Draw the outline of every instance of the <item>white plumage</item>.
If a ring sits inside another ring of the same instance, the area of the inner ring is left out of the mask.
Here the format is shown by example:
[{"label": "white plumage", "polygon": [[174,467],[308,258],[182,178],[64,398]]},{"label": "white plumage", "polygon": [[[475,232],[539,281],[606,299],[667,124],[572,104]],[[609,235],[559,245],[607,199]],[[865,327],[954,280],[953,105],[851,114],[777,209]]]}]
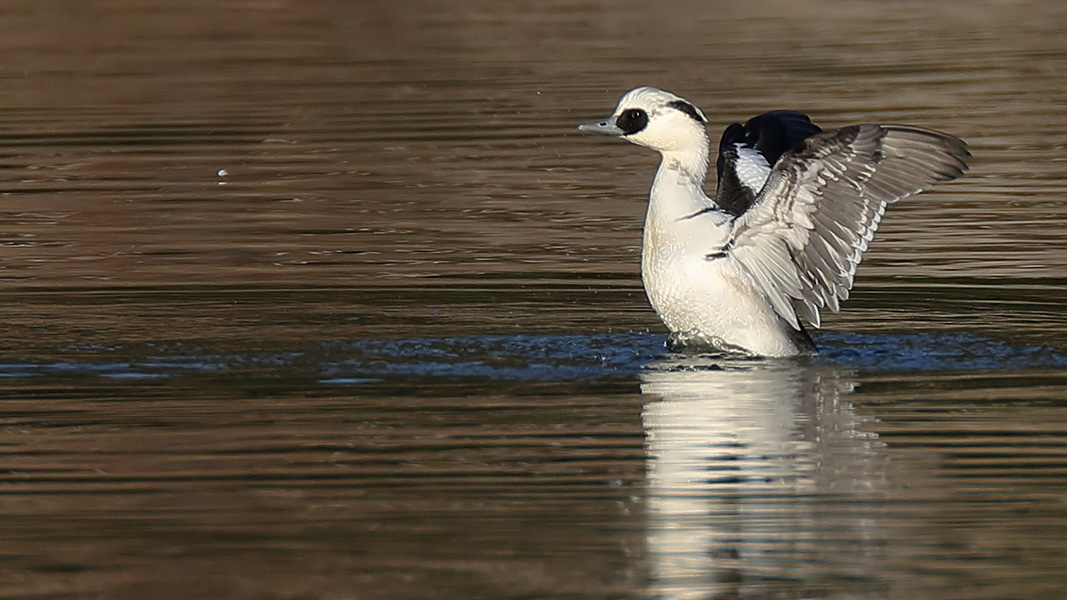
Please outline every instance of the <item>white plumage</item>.
[{"label": "white plumage", "polygon": [[763,155],[755,149],[737,142],[734,146],[738,155],[738,159],[734,164],[735,170],[741,183],[751,189],[757,190],[761,188],[769,175],[771,170],[771,166]]},{"label": "white plumage", "polygon": [[818,328],[824,308],[836,312],[847,298],[859,264],[888,204],[963,174],[969,154],[963,141],[939,132],[909,126],[862,124],[824,133],[803,114],[778,110],[726,128],[716,161],[720,179],[714,200],[702,190],[710,160],[704,114],[687,101],[666,91],[643,86],[624,94],[611,118],[579,126],[585,131],[617,136],[661,152],[662,160],[652,185],[643,239],[642,276],[650,302],[672,333],[672,340],[767,356],[789,356],[816,351],[800,319]]}]

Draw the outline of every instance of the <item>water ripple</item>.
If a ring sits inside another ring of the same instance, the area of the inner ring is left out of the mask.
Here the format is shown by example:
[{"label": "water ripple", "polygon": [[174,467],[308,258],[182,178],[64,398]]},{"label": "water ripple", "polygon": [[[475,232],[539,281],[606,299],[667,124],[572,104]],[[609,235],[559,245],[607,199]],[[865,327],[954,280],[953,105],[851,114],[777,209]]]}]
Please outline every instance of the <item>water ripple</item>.
[{"label": "water ripple", "polygon": [[[106,346],[79,346],[64,348],[67,360],[47,362],[9,362],[0,364],[0,378],[44,376],[88,376],[127,379],[143,379],[201,374],[264,377],[294,376],[309,377],[328,384],[358,384],[388,380],[573,381],[604,381],[633,379],[650,363],[671,356],[665,348],[665,335],[640,332],[610,334],[484,336],[326,341],[299,350],[279,349],[254,353],[226,353],[179,343]],[[832,332],[817,338],[822,352],[814,361],[819,364],[847,367],[870,372],[960,371],[1067,367],[1067,353],[1041,346],[1015,346],[1000,340],[968,335],[939,334],[883,335]],[[688,354],[687,368],[720,368],[726,366],[757,366],[764,360],[709,354]]]}]

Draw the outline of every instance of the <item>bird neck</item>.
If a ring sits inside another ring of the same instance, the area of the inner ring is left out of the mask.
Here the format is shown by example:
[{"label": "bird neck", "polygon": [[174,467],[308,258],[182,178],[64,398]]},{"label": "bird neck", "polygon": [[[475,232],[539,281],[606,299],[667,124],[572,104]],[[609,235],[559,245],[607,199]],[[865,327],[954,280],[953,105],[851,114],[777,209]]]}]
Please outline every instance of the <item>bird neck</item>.
[{"label": "bird neck", "polygon": [[707,142],[705,137],[701,143],[684,151],[662,151],[662,159],[653,183],[650,198],[650,211],[658,213],[659,218],[673,220],[683,218],[713,205],[712,201],[705,195],[703,187],[709,163]]}]

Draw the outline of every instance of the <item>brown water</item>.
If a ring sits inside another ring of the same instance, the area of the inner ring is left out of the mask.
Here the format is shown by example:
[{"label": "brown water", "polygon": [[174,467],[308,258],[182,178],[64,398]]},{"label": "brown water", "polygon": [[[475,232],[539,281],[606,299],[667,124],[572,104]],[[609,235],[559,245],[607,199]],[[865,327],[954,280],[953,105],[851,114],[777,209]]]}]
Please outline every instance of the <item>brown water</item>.
[{"label": "brown water", "polygon": [[[0,225],[0,598],[1028,598],[1067,597],[1067,56],[1067,3],[767,2],[378,2],[195,2],[6,2],[0,21],[0,138],[4,187]],[[713,136],[727,123],[773,108],[804,109],[826,128],[861,121],[903,122],[943,129],[967,139],[975,156],[969,177],[893,207],[859,273],[854,298],[815,335],[825,352],[815,361],[742,361],[666,354],[662,329],[644,300],[637,274],[641,221],[656,156],[624,143],[578,135],[573,125],[608,113],[623,90],[650,83],[684,94],[710,115]]]}]

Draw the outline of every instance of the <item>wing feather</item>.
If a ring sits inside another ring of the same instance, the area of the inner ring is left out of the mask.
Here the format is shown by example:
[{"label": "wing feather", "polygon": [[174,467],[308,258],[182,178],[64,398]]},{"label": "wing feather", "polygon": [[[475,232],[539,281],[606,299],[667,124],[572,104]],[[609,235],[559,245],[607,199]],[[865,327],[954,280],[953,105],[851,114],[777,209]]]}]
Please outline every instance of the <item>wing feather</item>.
[{"label": "wing feather", "polygon": [[749,209],[736,218],[729,243],[730,255],[753,277],[779,315],[797,329],[797,314],[818,328],[822,308],[837,312],[853,284],[855,272],[880,222],[887,205],[943,181],[959,178],[967,168],[964,159],[970,155],[964,142],[947,134],[915,127],[866,124],[814,135],[780,157]]},{"label": "wing feather", "polygon": [[768,172],[783,154],[793,149],[804,139],[822,131],[808,116],[794,111],[780,110],[761,114],[750,119],[743,125],[736,123],[726,128],[720,141],[716,164],[718,179],[715,203],[732,215],[739,216],[749,209],[765,182]]}]

